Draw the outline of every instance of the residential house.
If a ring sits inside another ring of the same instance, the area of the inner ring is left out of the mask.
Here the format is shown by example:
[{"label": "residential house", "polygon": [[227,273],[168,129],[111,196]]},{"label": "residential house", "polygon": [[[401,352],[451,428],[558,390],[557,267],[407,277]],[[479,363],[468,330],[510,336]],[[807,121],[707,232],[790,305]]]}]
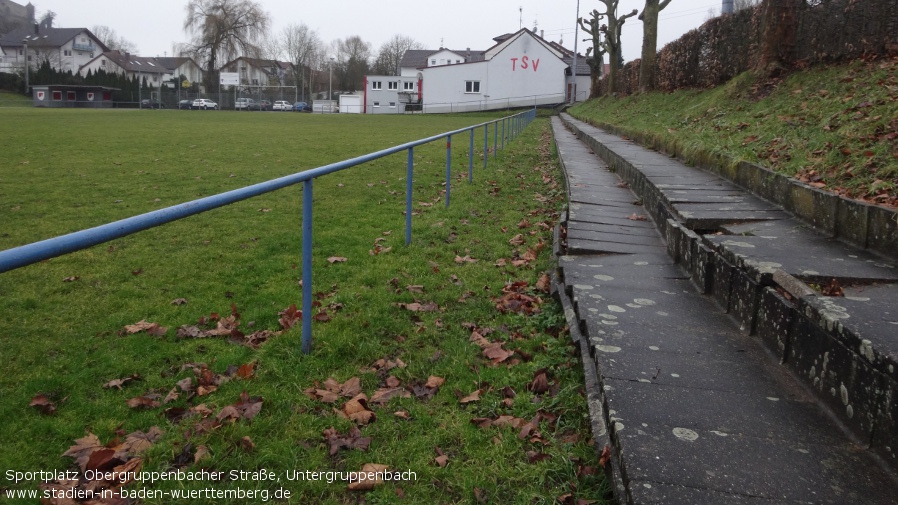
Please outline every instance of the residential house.
[{"label": "residential house", "polygon": [[24,68],[26,57],[31,69],[36,69],[46,61],[57,71],[75,73],[98,54],[110,50],[87,28],[54,28],[51,21],[39,24],[35,24],[32,28],[21,28],[0,36],[0,48],[3,52],[0,72],[12,73],[20,71]]},{"label": "residential house", "polygon": [[220,68],[220,72],[235,72],[239,74],[240,86],[251,87],[262,87],[287,85],[288,80],[291,84],[296,81],[293,77],[293,67],[291,63],[268,59],[251,58],[243,56],[235,59],[225,64]]},{"label": "residential house", "polygon": [[202,81],[202,71],[198,64],[190,58],[178,57],[143,57],[116,50],[103,52],[82,66],[78,72],[85,77],[89,72],[95,74],[101,70],[107,73],[121,74],[131,79],[136,79],[140,82],[146,81],[149,87],[161,88],[163,85],[173,89],[182,83],[173,81],[183,74],[190,83]]},{"label": "residential house", "polygon": [[[153,60],[170,70],[174,77],[180,78],[182,76],[191,83],[203,83],[203,69],[194,59],[187,57],[157,57]],[[175,84],[169,82],[165,84],[170,87],[176,87]]]}]

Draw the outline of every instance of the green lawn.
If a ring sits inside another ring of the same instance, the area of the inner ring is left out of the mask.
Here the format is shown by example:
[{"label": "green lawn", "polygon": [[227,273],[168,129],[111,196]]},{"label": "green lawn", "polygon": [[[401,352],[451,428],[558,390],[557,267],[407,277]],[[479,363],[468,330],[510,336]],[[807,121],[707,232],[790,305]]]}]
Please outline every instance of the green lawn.
[{"label": "green lawn", "polygon": [[[555,503],[560,496],[600,501],[607,491],[591,439],[578,357],[570,344],[558,306],[536,283],[551,267],[551,229],[565,201],[546,119],[539,119],[483,170],[481,159],[482,130],[476,133],[475,183],[467,184],[467,137],[453,141],[452,207],[444,207],[445,142],[415,149],[414,240],[404,246],[405,153],[319,179],[315,184],[314,289],[317,293],[313,354],[301,355],[298,325],[281,333],[280,313],[293,304],[300,307],[301,187],[289,188],[72,254],[0,275],[0,350],[6,361],[0,384],[0,468],[5,472],[0,491],[38,489],[36,478],[10,483],[8,471],[127,469],[226,472],[221,480],[130,483],[124,489],[267,492],[275,503]],[[305,114],[119,110],[97,111],[0,108],[0,131],[8,147],[0,163],[0,250],[252,184],[486,120],[497,115],[329,116]],[[414,471],[417,480],[385,483],[370,491],[351,491],[343,481],[295,480],[302,471],[345,472],[361,470],[365,464],[386,464],[391,471]],[[229,342],[229,336],[195,337],[217,323],[234,333],[268,340],[256,348]],[[189,503],[250,503],[262,501],[201,494]],[[125,327],[143,321],[160,325],[130,334]],[[81,460],[62,455],[80,439]],[[258,481],[267,475],[239,475],[265,469],[281,481]],[[143,498],[142,503],[171,503],[171,496]],[[290,491],[290,499],[274,499],[276,490]],[[162,432],[135,438],[155,427]],[[368,401],[350,400],[359,391]]]}]

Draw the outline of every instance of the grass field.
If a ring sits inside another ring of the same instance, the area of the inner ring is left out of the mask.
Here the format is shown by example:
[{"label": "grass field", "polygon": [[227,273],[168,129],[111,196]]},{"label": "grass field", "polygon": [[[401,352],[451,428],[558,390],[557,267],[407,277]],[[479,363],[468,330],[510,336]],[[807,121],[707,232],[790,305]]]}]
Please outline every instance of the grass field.
[{"label": "grass field", "polygon": [[[564,331],[564,317],[538,281],[551,267],[551,228],[565,202],[546,119],[538,119],[484,171],[477,151],[474,184],[467,184],[467,137],[454,142],[452,207],[444,208],[445,143],[415,149],[414,240],[404,246],[405,154],[318,179],[315,188],[314,266],[316,301],[313,354],[299,353],[299,325],[290,328],[290,304],[300,305],[301,187],[289,188],[52,260],[0,275],[0,348],[6,364],[0,382],[0,468],[4,473],[0,492],[38,490],[39,475],[12,483],[9,471],[82,470],[79,482],[57,484],[86,490],[117,488],[116,483],[87,478],[83,470],[225,472],[220,480],[131,482],[124,489],[197,492],[188,503],[255,503],[263,500],[203,495],[204,489],[265,493],[276,503],[542,503],[602,500],[606,490],[590,435],[578,359]],[[8,147],[0,165],[0,250],[259,182],[482,121],[495,116],[362,116],[182,111],[89,111],[0,108],[0,132]],[[296,477],[306,471],[351,472],[372,464],[415,473],[416,480],[387,482],[369,491],[349,490],[346,482]],[[172,503],[172,496],[148,496],[141,503]]]}]

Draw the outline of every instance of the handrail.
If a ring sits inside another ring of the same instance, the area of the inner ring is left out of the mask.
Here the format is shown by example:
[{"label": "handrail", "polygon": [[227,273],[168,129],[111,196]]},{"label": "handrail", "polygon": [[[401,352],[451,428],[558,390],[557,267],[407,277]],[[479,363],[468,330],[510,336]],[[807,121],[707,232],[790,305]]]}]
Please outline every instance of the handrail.
[{"label": "handrail", "polygon": [[5,272],[90,247],[148,229],[303,182],[303,242],[302,349],[305,354],[311,352],[312,276],[312,184],[315,178],[352,167],[403,151],[407,151],[406,244],[411,242],[413,160],[414,147],[447,138],[446,170],[446,206],[450,205],[451,185],[451,136],[470,131],[469,182],[473,182],[473,163],[474,129],[484,127],[484,167],[486,167],[489,150],[488,127],[494,123],[494,159],[499,146],[498,141],[499,123],[502,124],[502,147],[504,148],[507,123],[509,140],[517,136],[536,116],[535,108],[513,115],[417,140],[353,158],[256,184],[131,217],[95,227],[0,251],[0,274]]}]

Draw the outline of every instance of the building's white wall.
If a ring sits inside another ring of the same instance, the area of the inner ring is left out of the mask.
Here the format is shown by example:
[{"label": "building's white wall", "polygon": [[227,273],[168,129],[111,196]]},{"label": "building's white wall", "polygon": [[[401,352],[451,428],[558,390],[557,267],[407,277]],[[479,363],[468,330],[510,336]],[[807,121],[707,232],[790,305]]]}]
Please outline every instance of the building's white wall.
[{"label": "building's white wall", "polygon": [[[508,43],[488,61],[459,65],[424,68],[424,112],[453,112],[562,103],[565,97],[566,81],[564,72],[567,66],[556,54],[527,33]],[[480,93],[466,93],[465,82],[480,80]]]},{"label": "building's white wall", "polygon": [[[364,108],[366,113],[382,114],[389,113],[401,113],[405,111],[405,104],[409,102],[416,103],[418,98],[418,82],[417,77],[371,75],[366,77],[365,86],[365,101]],[[390,89],[390,82],[395,83],[395,89]],[[380,83],[380,89],[376,89],[375,83]]]},{"label": "building's white wall", "polygon": [[586,75],[578,75],[575,80],[576,84],[576,91],[575,102],[579,102],[586,101],[589,97],[590,90],[591,84],[591,80],[590,76]]},{"label": "building's white wall", "polygon": [[[470,64],[438,66],[422,70],[423,76],[423,100],[424,112],[456,112],[482,110],[488,109],[487,102],[490,98],[489,83],[489,62],[468,63]],[[466,93],[466,81],[480,81],[480,89],[479,93]]]},{"label": "building's white wall", "polygon": [[427,62],[428,67],[465,63],[465,56],[449,50],[444,49],[429,56]]}]

